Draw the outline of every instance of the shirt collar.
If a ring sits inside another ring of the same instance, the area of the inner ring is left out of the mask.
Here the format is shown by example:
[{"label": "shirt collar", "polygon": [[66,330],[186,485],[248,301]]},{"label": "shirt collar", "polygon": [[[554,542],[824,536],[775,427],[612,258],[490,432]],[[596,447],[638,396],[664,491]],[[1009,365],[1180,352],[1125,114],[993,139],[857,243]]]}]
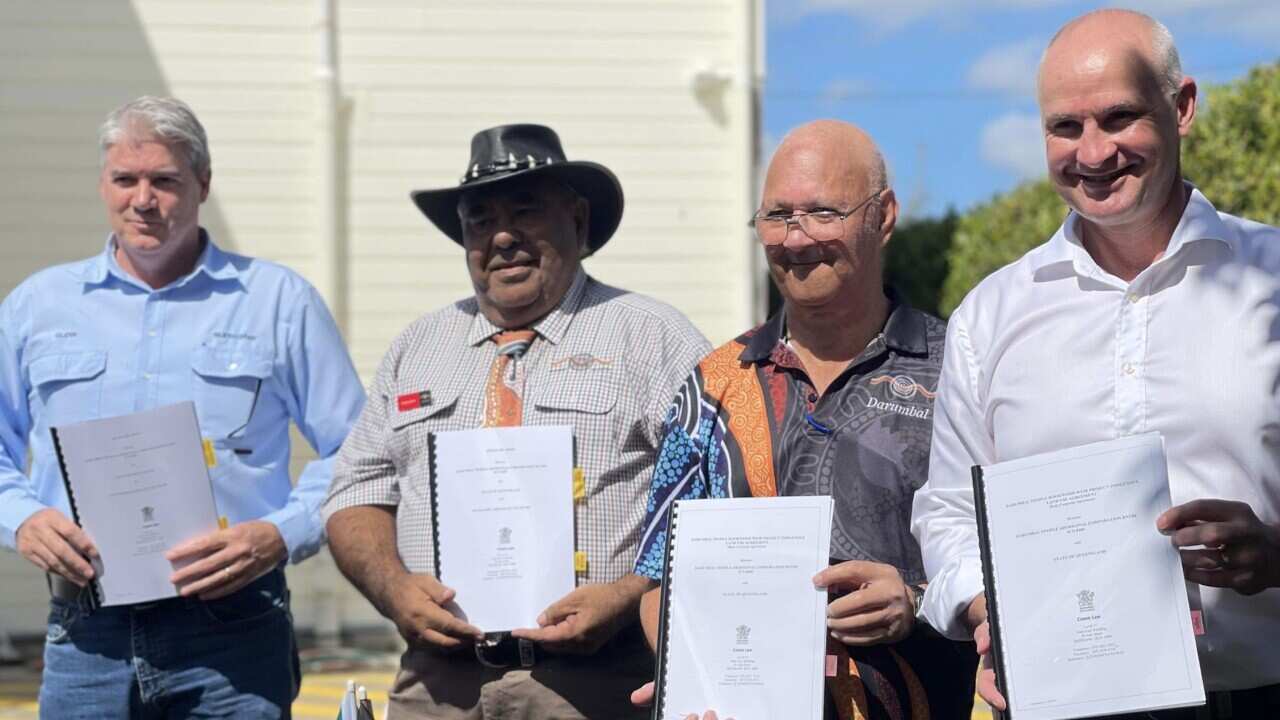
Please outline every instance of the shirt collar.
[{"label": "shirt collar", "polygon": [[[900,294],[892,287],[886,287],[885,292],[890,304],[889,313],[882,331],[885,343],[890,349],[906,354],[928,356],[927,328],[923,317],[901,298]],[[769,358],[773,350],[782,339],[785,331],[785,308],[770,318],[745,340],[746,346],[738,358],[745,362],[757,363]]]},{"label": "shirt collar", "polygon": [[[569,288],[559,303],[546,315],[534,324],[532,328],[540,338],[558,345],[563,338],[584,297],[588,278],[584,270],[579,268]],[[502,330],[494,324],[477,309],[468,337],[468,344],[472,346],[480,345]]]},{"label": "shirt collar", "polygon": [[[198,274],[203,274],[215,280],[237,279],[240,272],[227,254],[219,248],[210,235],[203,227],[199,230],[204,247],[191,272],[173,283],[170,287],[177,287],[185,284]],[[135,284],[141,284],[120,267],[115,257],[115,237],[113,233],[107,236],[104,250],[90,262],[83,276],[84,283],[88,285],[104,285],[112,275],[119,280]]]},{"label": "shirt collar", "polygon": [[[1202,241],[1215,241],[1225,244],[1234,251],[1237,247],[1237,238],[1222,220],[1213,204],[1192,183],[1185,183],[1191,191],[1190,198],[1159,262],[1172,258],[1187,244]],[[1033,272],[1056,263],[1071,262],[1080,274],[1099,275],[1103,273],[1083,246],[1079,226],[1081,218],[1073,209],[1048,243],[1033,250],[1028,257]]]}]

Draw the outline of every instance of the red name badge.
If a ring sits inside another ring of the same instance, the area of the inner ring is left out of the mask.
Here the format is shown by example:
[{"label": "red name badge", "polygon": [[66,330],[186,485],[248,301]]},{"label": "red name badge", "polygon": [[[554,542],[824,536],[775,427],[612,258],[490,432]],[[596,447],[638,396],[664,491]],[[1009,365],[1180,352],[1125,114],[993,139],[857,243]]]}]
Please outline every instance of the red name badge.
[{"label": "red name badge", "polygon": [[398,396],[397,401],[397,407],[400,412],[404,412],[431,405],[432,401],[430,391],[424,391],[420,392],[405,394]]}]

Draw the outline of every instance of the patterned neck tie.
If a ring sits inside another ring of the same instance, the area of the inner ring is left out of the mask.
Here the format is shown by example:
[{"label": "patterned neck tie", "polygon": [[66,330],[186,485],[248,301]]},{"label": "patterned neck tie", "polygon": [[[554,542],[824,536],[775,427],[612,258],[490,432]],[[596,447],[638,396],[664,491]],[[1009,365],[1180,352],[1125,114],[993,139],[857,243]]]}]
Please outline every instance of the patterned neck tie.
[{"label": "patterned neck tie", "polygon": [[532,330],[510,330],[497,333],[492,338],[497,346],[497,354],[491,367],[486,384],[484,427],[503,427],[520,425],[522,420],[522,399],[525,375],[522,359],[536,337],[536,332]]}]

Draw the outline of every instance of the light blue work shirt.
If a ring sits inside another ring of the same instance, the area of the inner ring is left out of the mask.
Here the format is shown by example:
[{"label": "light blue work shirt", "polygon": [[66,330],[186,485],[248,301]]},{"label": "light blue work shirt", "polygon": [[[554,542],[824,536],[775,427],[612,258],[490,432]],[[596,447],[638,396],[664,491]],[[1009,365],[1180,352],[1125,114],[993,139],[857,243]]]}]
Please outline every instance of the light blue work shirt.
[{"label": "light blue work shirt", "polygon": [[[156,291],[122,270],[115,260],[113,239],[98,257],[41,270],[22,283],[0,305],[0,544],[14,548],[17,528],[33,513],[52,506],[71,516],[48,428],[95,418],[117,416],[189,400],[194,401],[202,434],[212,442],[217,463],[209,469],[218,510],[231,524],[260,518],[277,525],[294,563],[316,552],[325,539],[319,511],[329,485],[334,457],[364,403],[364,392],[336,326],[319,294],[299,275],[277,264],[221,251],[201,229],[206,244],[191,273]],[[320,456],[307,465],[293,488],[289,474],[291,419]],[[32,456],[29,476],[23,473],[29,448]]]}]

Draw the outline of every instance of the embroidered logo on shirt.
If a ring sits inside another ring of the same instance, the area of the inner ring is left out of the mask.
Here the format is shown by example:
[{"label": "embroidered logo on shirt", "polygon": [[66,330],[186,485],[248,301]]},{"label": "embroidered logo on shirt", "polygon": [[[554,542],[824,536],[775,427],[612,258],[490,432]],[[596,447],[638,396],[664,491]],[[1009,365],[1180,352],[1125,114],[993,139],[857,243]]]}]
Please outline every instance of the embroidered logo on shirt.
[{"label": "embroidered logo on shirt", "polygon": [[596,365],[607,366],[611,366],[615,360],[612,359],[602,358],[594,356],[588,353],[580,353],[575,355],[562,358],[553,361],[551,364],[551,370],[560,370],[567,367],[576,370],[583,370],[588,369]]},{"label": "embroidered logo on shirt", "polygon": [[423,407],[431,406],[432,400],[430,391],[421,391],[421,392],[405,394],[398,396],[397,401],[397,407],[400,412],[405,412]]},{"label": "embroidered logo on shirt", "polygon": [[905,375],[882,375],[870,379],[870,385],[878,385],[889,382],[889,389],[894,396],[904,400],[911,400],[918,394],[929,400],[936,398],[936,393],[929,390],[909,376]]},{"label": "embroidered logo on shirt", "polygon": [[886,411],[919,419],[926,420],[931,417],[932,409],[926,405],[914,404],[906,404],[896,401],[910,401],[918,397],[931,402],[936,396],[936,392],[931,391],[918,383],[911,377],[906,375],[886,375],[875,376],[869,381],[872,386],[888,384],[889,400],[880,400],[874,397],[867,397],[867,407],[876,410]]}]

